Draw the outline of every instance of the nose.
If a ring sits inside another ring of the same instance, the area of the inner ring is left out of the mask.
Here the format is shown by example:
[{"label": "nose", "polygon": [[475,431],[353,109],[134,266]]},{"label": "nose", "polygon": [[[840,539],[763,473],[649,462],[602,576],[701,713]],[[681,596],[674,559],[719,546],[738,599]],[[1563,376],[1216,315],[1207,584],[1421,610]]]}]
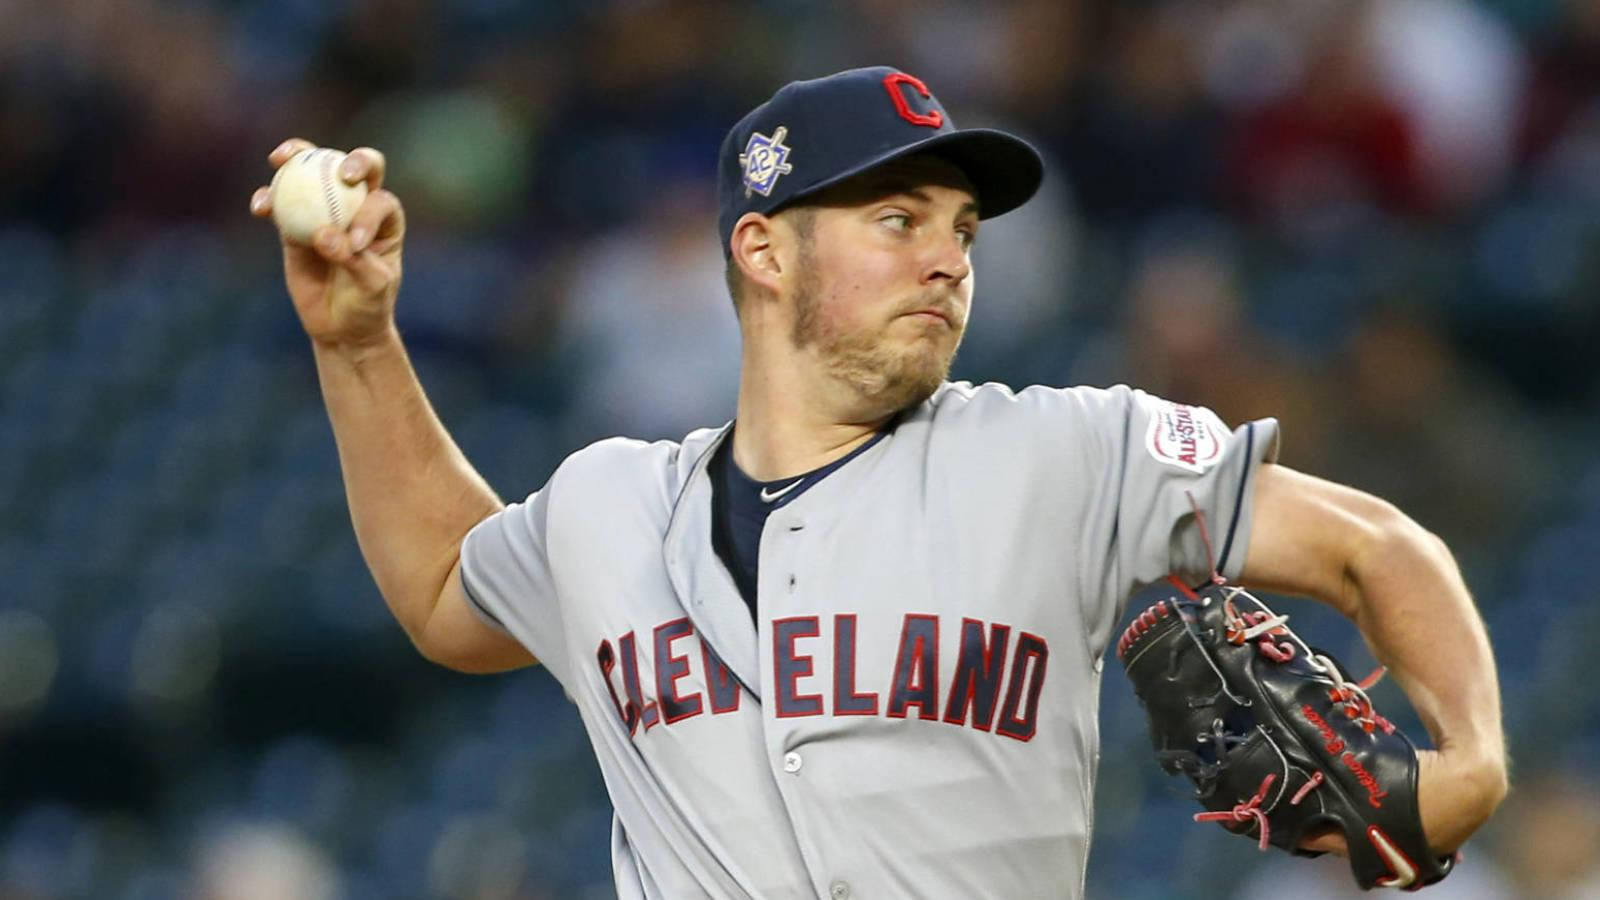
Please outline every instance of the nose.
[{"label": "nose", "polygon": [[923,281],[930,284],[943,282],[952,287],[958,286],[971,275],[971,263],[966,249],[959,234],[952,233],[947,236],[933,239]]}]

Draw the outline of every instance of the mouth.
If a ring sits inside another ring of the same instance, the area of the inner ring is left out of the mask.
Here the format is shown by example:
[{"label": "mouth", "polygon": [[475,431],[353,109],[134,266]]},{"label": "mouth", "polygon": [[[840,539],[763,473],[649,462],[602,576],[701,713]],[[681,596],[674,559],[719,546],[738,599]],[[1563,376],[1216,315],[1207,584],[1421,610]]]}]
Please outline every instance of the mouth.
[{"label": "mouth", "polygon": [[942,323],[948,327],[954,327],[950,315],[939,309],[928,308],[912,311],[904,315],[915,320],[929,323],[936,322]]}]

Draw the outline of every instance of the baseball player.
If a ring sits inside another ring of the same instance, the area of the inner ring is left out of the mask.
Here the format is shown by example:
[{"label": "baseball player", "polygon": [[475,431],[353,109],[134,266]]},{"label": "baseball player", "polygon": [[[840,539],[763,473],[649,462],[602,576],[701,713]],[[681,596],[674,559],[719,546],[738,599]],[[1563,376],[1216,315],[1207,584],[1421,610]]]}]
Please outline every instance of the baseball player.
[{"label": "baseball player", "polygon": [[[607,439],[574,453],[525,501],[504,505],[453,444],[420,389],[393,321],[406,219],[398,198],[382,188],[384,156],[370,147],[353,151],[342,176],[372,189],[346,233],[324,228],[312,248],[283,245],[288,290],[312,345],[362,552],[391,610],[425,658],[460,671],[488,673],[541,662],[578,706],[615,807],[612,853],[620,897],[1081,897],[1090,838],[1101,664],[1129,593],[1172,572],[1197,580],[1215,568],[1229,579],[1323,599],[1353,619],[1414,702],[1437,747],[1421,760],[1422,817],[1433,848],[1452,851],[1488,817],[1507,789],[1497,681],[1484,629],[1447,549],[1384,501],[1275,465],[1278,425],[1268,418],[1228,430],[1212,412],[1123,387],[1061,389],[947,382],[947,371],[975,306],[971,251],[982,221],[1022,205],[1042,181],[1042,159],[1026,142],[997,130],[959,129],[922,80],[891,68],[863,68],[787,85],[731,128],[718,158],[719,234],[744,347],[736,419],[668,443]],[[291,139],[269,155],[277,166],[308,144]],[[256,216],[270,214],[265,188],[251,202]],[[1307,844],[1337,851],[1337,836]]]}]

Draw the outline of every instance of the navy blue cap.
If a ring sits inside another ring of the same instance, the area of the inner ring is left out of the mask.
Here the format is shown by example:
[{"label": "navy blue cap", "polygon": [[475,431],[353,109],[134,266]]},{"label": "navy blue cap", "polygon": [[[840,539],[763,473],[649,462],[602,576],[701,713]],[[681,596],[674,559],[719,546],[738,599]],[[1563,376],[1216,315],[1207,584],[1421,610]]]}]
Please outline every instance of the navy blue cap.
[{"label": "navy blue cap", "polygon": [[1027,141],[992,128],[958,130],[948,113],[920,79],[889,67],[853,69],[817,79],[791,82],[739,121],[724,138],[718,158],[719,232],[725,256],[730,253],[729,241],[734,224],[748,212],[768,213],[888,161],[916,153],[929,153],[947,160],[960,169],[977,190],[980,219],[994,217],[1018,207],[1033,195],[1043,179],[1043,159]]}]

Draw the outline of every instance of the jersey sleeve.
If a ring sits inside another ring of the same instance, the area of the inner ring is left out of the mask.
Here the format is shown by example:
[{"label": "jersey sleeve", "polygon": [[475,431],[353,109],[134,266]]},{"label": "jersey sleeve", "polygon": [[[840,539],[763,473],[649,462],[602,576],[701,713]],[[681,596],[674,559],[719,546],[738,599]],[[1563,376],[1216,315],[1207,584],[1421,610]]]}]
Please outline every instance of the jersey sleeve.
[{"label": "jersey sleeve", "polygon": [[[1171,573],[1193,584],[1208,578],[1213,566],[1227,579],[1238,579],[1243,569],[1253,520],[1250,487],[1258,467],[1277,458],[1278,422],[1270,418],[1247,422],[1231,430],[1209,409],[1170,401],[1120,385],[1087,398],[1089,450],[1101,477],[1089,496],[1090,534],[1110,535],[1110,539],[1080,543],[1080,570],[1100,583],[1090,589],[1112,600],[1110,622],[1120,619],[1128,594]],[[1090,631],[1100,633],[1110,625],[1103,622]]]},{"label": "jersey sleeve", "polygon": [[476,525],[464,540],[461,552],[461,580],[470,605],[485,623],[510,635],[524,645],[559,681],[566,683],[569,662],[561,607],[552,574],[548,552],[548,524],[549,484],[520,503],[514,503]]}]

